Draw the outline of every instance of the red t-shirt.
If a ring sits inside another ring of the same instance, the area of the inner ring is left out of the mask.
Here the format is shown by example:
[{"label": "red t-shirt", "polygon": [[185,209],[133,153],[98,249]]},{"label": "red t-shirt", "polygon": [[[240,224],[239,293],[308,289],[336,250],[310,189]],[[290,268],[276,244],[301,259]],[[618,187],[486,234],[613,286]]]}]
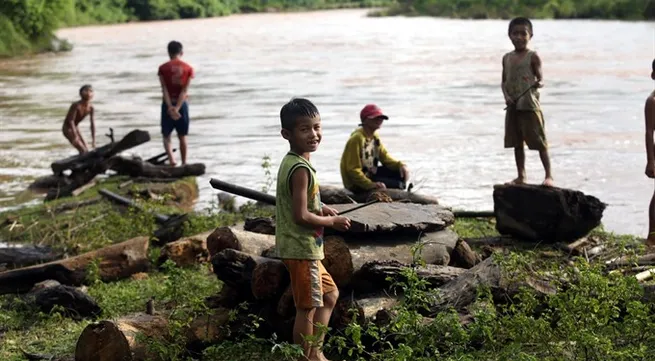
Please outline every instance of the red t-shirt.
[{"label": "red t-shirt", "polygon": [[[194,77],[194,72],[191,66],[179,59],[174,59],[161,65],[158,70],[158,75],[163,77],[166,88],[173,103],[177,103],[178,99],[183,87],[189,84],[189,80]],[[187,100],[185,98],[181,101]]]}]

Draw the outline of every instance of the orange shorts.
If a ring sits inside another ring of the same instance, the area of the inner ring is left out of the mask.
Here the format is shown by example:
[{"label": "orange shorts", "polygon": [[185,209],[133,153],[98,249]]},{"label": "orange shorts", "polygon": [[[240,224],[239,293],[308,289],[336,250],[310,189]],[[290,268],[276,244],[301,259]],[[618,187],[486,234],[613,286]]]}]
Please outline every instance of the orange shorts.
[{"label": "orange shorts", "polygon": [[289,271],[293,297],[296,308],[305,309],[319,308],[323,306],[323,295],[337,290],[337,287],[332,278],[325,268],[320,260],[306,260],[284,259],[283,262]]}]

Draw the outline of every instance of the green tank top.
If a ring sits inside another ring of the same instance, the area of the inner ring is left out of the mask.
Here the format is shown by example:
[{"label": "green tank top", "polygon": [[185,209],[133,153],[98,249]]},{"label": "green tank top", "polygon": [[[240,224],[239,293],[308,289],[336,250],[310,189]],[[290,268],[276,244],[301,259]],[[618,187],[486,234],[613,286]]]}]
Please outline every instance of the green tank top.
[{"label": "green tank top", "polygon": [[290,151],[284,157],[279,168],[277,178],[276,201],[276,257],[284,259],[297,259],[320,260],[324,259],[323,240],[323,227],[312,228],[297,224],[293,219],[291,181],[291,177],[294,171],[303,168],[308,169],[310,177],[307,192],[307,206],[309,211],[316,214],[321,214],[321,203],[318,183],[315,170],[308,160]]},{"label": "green tank top", "polygon": [[[531,66],[531,59],[534,51],[528,49],[528,52],[520,62],[516,64],[510,63],[510,56],[516,52],[506,53],[503,60],[505,71],[505,88],[510,97],[515,100],[522,93],[535,82],[536,78]],[[537,88],[533,88],[516,101],[516,110],[540,110],[539,92]]]}]

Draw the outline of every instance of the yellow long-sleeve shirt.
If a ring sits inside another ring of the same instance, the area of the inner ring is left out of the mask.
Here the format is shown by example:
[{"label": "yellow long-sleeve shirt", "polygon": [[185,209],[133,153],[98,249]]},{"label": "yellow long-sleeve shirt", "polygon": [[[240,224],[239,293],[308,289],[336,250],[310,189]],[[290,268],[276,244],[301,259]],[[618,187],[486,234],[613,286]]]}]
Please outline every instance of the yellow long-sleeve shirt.
[{"label": "yellow long-sleeve shirt", "polygon": [[375,184],[370,178],[375,172],[378,166],[378,162],[392,170],[399,170],[403,163],[391,157],[384,146],[381,142],[377,132],[369,139],[364,132],[363,128],[360,127],[353,132],[346,144],[341,159],[340,168],[342,180],[345,188],[354,191],[369,190],[375,188]]}]

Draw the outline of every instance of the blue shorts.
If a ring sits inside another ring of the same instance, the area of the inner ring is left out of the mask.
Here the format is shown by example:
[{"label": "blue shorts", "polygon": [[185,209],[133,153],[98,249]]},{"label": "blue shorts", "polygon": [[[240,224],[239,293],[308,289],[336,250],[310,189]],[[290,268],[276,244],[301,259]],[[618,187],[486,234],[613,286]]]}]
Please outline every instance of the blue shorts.
[{"label": "blue shorts", "polygon": [[188,105],[186,101],[185,101],[180,108],[179,112],[181,116],[178,120],[173,120],[169,115],[167,106],[165,102],[162,102],[161,113],[161,123],[162,135],[167,138],[172,132],[175,128],[175,130],[179,136],[185,136],[188,134],[189,126],[189,116]]}]

